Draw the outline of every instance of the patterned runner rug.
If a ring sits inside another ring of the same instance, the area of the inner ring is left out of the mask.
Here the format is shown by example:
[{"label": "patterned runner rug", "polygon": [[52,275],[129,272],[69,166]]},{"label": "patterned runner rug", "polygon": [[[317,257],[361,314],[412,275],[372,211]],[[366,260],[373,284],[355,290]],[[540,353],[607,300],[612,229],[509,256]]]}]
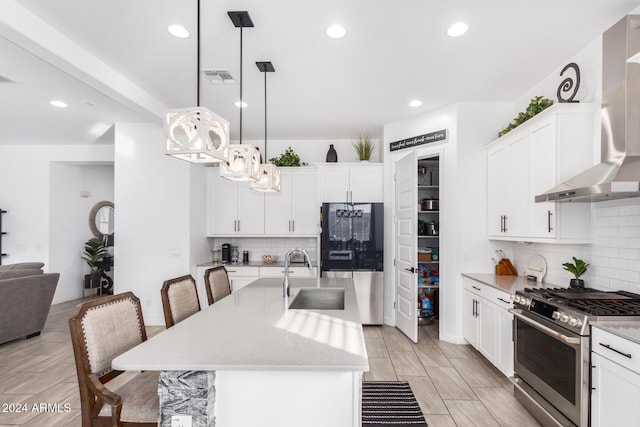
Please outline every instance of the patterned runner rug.
[{"label": "patterned runner rug", "polygon": [[408,383],[403,381],[363,381],[362,394],[362,427],[427,427],[423,414]]}]

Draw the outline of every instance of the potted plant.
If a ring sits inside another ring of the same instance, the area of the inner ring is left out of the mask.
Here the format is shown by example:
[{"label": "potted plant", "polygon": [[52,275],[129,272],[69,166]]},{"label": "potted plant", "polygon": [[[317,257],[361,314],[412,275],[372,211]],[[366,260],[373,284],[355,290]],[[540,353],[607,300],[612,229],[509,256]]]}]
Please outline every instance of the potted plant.
[{"label": "potted plant", "polygon": [[103,271],[99,263],[104,260],[104,256],[108,256],[108,252],[101,240],[96,237],[93,237],[84,243],[84,252],[81,258],[90,266],[90,275],[85,275],[84,288],[99,288]]},{"label": "potted plant", "polygon": [[370,161],[371,157],[376,144],[371,141],[371,137],[368,135],[359,135],[353,144],[354,149],[360,161]]},{"label": "potted plant", "polygon": [[272,157],[274,158],[269,159],[269,162],[279,167],[293,166],[297,167],[301,166],[305,166],[308,164],[305,162],[301,162],[298,154],[289,146],[284,153],[277,157]]},{"label": "potted plant", "polygon": [[584,288],[584,281],[579,277],[586,272],[589,265],[582,260],[572,256],[574,263],[563,263],[563,269],[571,273],[576,277],[570,280],[570,287],[575,288]]}]

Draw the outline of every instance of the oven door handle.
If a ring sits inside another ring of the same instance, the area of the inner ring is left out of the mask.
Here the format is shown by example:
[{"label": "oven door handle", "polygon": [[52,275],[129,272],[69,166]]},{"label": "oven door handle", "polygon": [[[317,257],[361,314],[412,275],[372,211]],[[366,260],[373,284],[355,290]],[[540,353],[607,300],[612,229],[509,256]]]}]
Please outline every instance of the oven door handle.
[{"label": "oven door handle", "polygon": [[569,337],[546,326],[539,323],[521,314],[523,310],[517,309],[509,309],[508,311],[514,315],[517,318],[528,324],[557,339],[571,345],[576,345],[580,344],[580,338]]}]

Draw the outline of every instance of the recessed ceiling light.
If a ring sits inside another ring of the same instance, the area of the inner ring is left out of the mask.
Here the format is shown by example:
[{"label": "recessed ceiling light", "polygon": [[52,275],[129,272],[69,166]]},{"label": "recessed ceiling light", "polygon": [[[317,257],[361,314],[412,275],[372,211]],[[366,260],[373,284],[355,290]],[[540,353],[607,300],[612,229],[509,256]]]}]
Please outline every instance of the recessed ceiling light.
[{"label": "recessed ceiling light", "polygon": [[53,100],[49,102],[51,105],[60,108],[67,108],[68,106],[68,104],[60,100]]},{"label": "recessed ceiling light", "polygon": [[334,25],[329,26],[326,31],[327,35],[332,38],[337,39],[344,37],[346,33],[346,29],[342,26],[338,24],[334,24]]},{"label": "recessed ceiling light", "polygon": [[410,107],[418,107],[422,105],[423,103],[422,101],[418,100],[411,100],[409,104]]},{"label": "recessed ceiling light", "polygon": [[185,39],[189,37],[190,35],[189,31],[184,27],[180,25],[176,24],[168,25],[167,29],[170,34],[178,38]]},{"label": "recessed ceiling light", "polygon": [[450,26],[448,30],[447,29],[447,34],[452,37],[456,37],[460,36],[464,34],[468,31],[468,26],[466,23],[462,22],[457,22]]},{"label": "recessed ceiling light", "polygon": [[245,108],[249,105],[247,103],[243,101],[244,102],[237,101],[236,103],[235,101],[235,106],[239,108]]}]

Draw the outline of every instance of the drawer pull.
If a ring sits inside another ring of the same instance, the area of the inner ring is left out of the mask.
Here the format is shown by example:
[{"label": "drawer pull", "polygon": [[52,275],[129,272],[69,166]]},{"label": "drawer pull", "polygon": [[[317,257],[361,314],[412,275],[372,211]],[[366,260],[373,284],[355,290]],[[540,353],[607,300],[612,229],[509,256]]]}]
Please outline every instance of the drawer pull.
[{"label": "drawer pull", "polygon": [[501,297],[498,297],[497,299],[507,304],[511,304],[511,302],[506,300]]},{"label": "drawer pull", "polygon": [[477,287],[473,285],[472,284],[472,288],[476,290],[481,291],[481,288]]},{"label": "drawer pull", "polygon": [[227,270],[227,273],[235,273],[238,271],[234,270]]},{"label": "drawer pull", "polygon": [[628,353],[625,353],[614,348],[607,344],[599,343],[599,345],[607,349],[617,353],[626,357],[630,359],[632,358],[632,355]]}]

